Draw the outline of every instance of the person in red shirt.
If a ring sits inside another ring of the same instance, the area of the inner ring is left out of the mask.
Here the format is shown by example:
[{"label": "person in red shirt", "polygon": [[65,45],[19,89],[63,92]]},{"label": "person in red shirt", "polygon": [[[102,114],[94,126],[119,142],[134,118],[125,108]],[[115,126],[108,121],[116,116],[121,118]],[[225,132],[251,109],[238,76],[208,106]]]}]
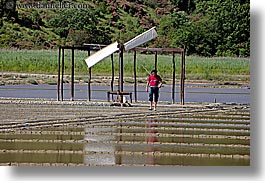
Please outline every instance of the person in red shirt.
[{"label": "person in red shirt", "polygon": [[[157,102],[158,104],[159,92],[159,88],[161,88],[162,84],[162,80],[160,76],[158,75],[157,74],[157,70],[153,70],[152,69],[151,74],[148,78],[148,80],[146,85],[146,89],[147,93],[149,91],[149,96],[150,106],[149,110],[152,110],[153,104],[154,101],[154,109],[156,112]],[[148,88],[150,87],[150,92],[149,89]]]}]

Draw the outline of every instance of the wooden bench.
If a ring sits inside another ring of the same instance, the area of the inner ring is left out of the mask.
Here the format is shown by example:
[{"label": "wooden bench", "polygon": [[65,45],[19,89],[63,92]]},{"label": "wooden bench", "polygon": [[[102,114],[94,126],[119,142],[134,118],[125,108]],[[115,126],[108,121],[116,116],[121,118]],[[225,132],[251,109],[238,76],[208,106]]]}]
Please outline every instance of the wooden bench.
[{"label": "wooden bench", "polygon": [[132,92],[126,92],[112,91],[108,91],[107,94],[108,102],[110,102],[110,94],[120,96],[129,95],[130,99],[130,103],[132,103]]}]

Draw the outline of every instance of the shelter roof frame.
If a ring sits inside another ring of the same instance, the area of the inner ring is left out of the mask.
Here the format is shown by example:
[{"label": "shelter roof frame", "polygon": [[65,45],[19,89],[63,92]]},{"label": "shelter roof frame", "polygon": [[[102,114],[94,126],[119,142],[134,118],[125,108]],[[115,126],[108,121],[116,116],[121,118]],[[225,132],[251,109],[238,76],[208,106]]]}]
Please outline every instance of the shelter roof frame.
[{"label": "shelter roof frame", "polygon": [[[155,67],[156,69],[157,59],[157,52],[172,52],[173,58],[172,62],[173,64],[173,75],[172,96],[172,103],[175,103],[175,95],[174,97],[175,91],[175,62],[174,58],[175,58],[174,54],[176,53],[180,53],[181,55],[181,78],[180,87],[181,85],[180,96],[181,104],[184,105],[184,96],[185,74],[185,48],[150,48],[137,47],[130,49],[135,52],[134,53],[134,66],[135,92],[135,101],[137,101],[136,80],[136,51],[148,51],[155,52]],[[61,99],[63,102],[63,85],[64,63],[64,49],[68,49],[72,50],[72,55],[71,88],[71,99],[73,102],[74,98],[74,50],[79,50],[88,51],[88,55],[90,55],[90,51],[96,51],[106,47],[106,45],[98,44],[85,44],[81,46],[60,46],[59,48],[58,65],[58,72],[57,93],[57,99],[59,102],[60,98],[60,84],[61,86]],[[90,90],[91,76],[91,68],[89,68],[88,71],[88,99],[90,102],[91,96]],[[113,55],[111,56],[112,64],[112,68],[113,70],[114,68],[113,59]],[[113,80],[114,78],[114,71],[112,70],[112,78]],[[113,81],[112,79],[111,87],[112,91],[113,89]],[[61,64],[61,52],[62,54],[62,65]],[[122,52],[121,48],[119,52]],[[120,53],[120,56],[124,55]],[[62,72],[62,73],[60,76],[60,72]],[[122,58],[123,59],[121,56],[120,59]],[[118,90],[121,91],[123,90]]]}]

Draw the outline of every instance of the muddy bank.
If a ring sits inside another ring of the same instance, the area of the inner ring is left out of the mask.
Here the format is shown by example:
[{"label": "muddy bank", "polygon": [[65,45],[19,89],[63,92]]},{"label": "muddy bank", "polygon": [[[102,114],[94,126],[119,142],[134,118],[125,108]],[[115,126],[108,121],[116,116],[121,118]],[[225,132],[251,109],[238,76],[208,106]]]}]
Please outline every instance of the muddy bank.
[{"label": "muddy bank", "polygon": [[96,101],[90,102],[85,100],[73,101],[58,101],[54,99],[24,99],[4,98],[0,98],[0,112],[4,114],[0,114],[1,125],[8,123],[25,123],[28,121],[47,121],[48,125],[50,120],[61,120],[89,118],[89,117],[98,119],[106,117],[106,118],[113,118],[117,119],[121,118],[130,118],[150,116],[159,117],[174,114],[191,114],[199,112],[216,111],[216,110],[223,111],[237,110],[242,111],[247,110],[248,112],[250,108],[250,104],[226,103],[186,103],[185,105],[173,104],[166,102],[160,102],[157,111],[152,111],[148,110],[149,106],[149,102],[125,103],[122,105],[104,101]]},{"label": "muddy bank", "polygon": [[[56,85],[58,80],[57,75],[37,74],[19,73],[7,72],[3,72],[1,73],[0,74],[0,86],[7,85],[31,84],[36,85],[43,84]],[[249,87],[250,85],[249,81],[243,81],[239,80],[235,81],[228,81],[208,80],[187,80],[184,82],[190,86],[187,87],[203,87],[216,88],[229,87],[233,88],[240,87]],[[94,85],[110,85],[111,81],[111,76],[99,76],[93,75],[91,82]],[[76,75],[74,80],[75,84],[81,84],[79,85],[87,84],[88,80],[88,76],[84,76]],[[141,86],[145,86],[147,77],[137,77],[137,84]],[[124,84],[127,85],[131,85],[135,82],[134,81],[133,77],[124,77]],[[163,81],[165,85],[171,85],[172,83],[172,79],[170,78],[164,78]],[[65,75],[64,78],[64,83],[67,84],[69,83],[71,79],[70,75]],[[118,86],[118,76],[115,76],[114,84]]]}]

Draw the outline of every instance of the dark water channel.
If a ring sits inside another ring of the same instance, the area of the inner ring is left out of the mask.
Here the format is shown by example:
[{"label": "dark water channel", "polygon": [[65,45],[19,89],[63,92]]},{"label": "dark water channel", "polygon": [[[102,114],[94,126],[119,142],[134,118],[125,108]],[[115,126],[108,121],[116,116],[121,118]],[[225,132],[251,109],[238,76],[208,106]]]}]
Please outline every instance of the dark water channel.
[{"label": "dark water channel", "polygon": [[[222,103],[229,102],[242,103],[246,104],[250,103],[250,88],[193,88],[187,87],[185,90],[185,101],[188,102],[224,102]],[[25,98],[57,98],[57,85],[7,85],[5,86],[0,86],[0,97]],[[91,86],[92,92],[92,100],[107,100],[106,92],[110,90],[110,86]],[[85,85],[75,85],[75,99],[88,99],[87,86]],[[172,89],[170,86],[166,86],[160,89],[160,101],[165,101],[172,102]],[[139,86],[137,89],[137,99],[140,101],[144,101],[148,100],[148,95],[145,91],[145,87]],[[64,99],[70,99],[70,86],[65,84],[64,89]],[[176,86],[175,101],[178,102],[180,101],[180,90],[179,86]],[[125,86],[123,91],[133,92],[134,88],[131,86]]]}]

